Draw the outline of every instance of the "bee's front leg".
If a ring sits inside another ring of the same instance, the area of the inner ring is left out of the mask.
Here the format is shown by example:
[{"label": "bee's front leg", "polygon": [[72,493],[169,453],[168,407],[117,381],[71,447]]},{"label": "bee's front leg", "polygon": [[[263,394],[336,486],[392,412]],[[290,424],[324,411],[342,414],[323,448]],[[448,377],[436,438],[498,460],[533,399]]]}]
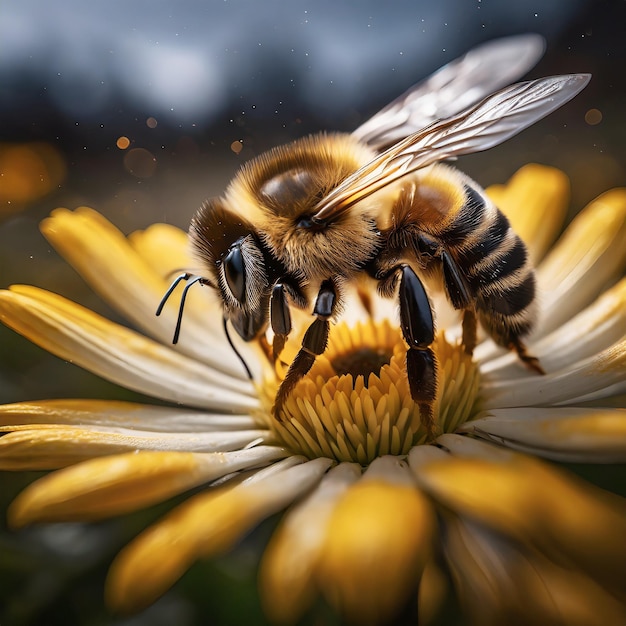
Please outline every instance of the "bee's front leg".
[{"label": "bee's front leg", "polygon": [[283,283],[278,283],[273,287],[270,302],[270,323],[274,336],[272,346],[272,354],[274,362],[277,360],[284,347],[286,341],[292,327],[290,311],[286,296],[286,291]]},{"label": "bee's front leg", "polygon": [[337,297],[335,286],[331,280],[327,280],[322,283],[316,299],[313,314],[316,318],[306,331],[303,339],[301,348],[291,364],[287,373],[279,388],[275,401],[273,412],[276,419],[280,419],[280,413],[284,403],[300,380],[308,373],[315,361],[316,357],[324,352],[327,346],[330,326],[329,320],[333,315],[336,307]]}]

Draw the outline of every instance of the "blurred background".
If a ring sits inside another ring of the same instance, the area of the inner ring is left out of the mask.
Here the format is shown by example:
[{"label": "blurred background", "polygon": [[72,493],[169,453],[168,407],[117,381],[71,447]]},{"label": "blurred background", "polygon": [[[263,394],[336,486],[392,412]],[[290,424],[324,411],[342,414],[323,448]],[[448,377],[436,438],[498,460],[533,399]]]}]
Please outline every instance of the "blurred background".
[{"label": "blurred background", "polygon": [[[594,80],[574,101],[502,146],[459,160],[460,167],[484,185],[504,181],[520,166],[532,160],[562,168],[572,180],[572,215],[600,192],[626,183],[626,123],[624,112],[626,45],[626,3],[622,0],[522,0],[501,3],[490,0],[307,1],[247,0],[55,0],[3,0],[0,4],[0,288],[21,281],[57,291],[116,319],[39,235],[38,222],[56,207],[90,206],[103,213],[126,233],[161,220],[184,228],[204,198],[219,194],[242,162],[274,145],[320,130],[352,130],[418,80],[481,42],[507,35],[536,31],[546,38],[548,51],[529,77],[571,72],[591,72]],[[117,548],[146,522],[141,515],[96,526],[66,525],[16,534],[0,533],[0,624],[180,624],[213,623],[260,622],[253,570],[268,522],[230,558],[198,566],[152,611],[127,621],[110,616],[102,606],[101,592],[104,567]],[[133,395],[40,351],[4,327],[0,327],[0,402],[53,397],[96,397],[138,399]],[[3,475],[1,484],[3,507],[33,475]],[[603,470],[593,478],[610,482]]]}]

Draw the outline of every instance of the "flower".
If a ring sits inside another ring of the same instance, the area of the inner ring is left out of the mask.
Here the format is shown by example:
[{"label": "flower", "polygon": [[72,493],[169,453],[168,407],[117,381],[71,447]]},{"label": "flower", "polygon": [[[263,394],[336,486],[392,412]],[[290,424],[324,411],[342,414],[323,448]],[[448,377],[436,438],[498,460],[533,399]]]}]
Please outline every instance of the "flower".
[{"label": "flower", "polygon": [[[37,522],[99,519],[132,511],[200,486],[205,486],[132,541],[113,562],[105,591],[111,607],[124,611],[140,610],[166,591],[194,561],[226,551],[264,518],[290,507],[267,547],[260,569],[260,587],[268,616],[280,623],[297,621],[320,593],[343,616],[360,623],[380,623],[392,617],[414,596],[421,621],[432,619],[451,585],[471,619],[486,624],[518,621],[539,623],[608,624],[625,622],[626,508],[622,499],[598,490],[544,460],[607,463],[626,461],[626,410],[599,406],[600,401],[626,392],[626,279],[619,280],[626,265],[626,188],[608,191],[583,210],[551,249],[567,209],[568,182],[561,172],[534,164],[519,171],[508,184],[488,190],[530,247],[541,292],[541,319],[527,345],[548,373],[543,377],[525,370],[514,357],[484,340],[470,359],[459,346],[458,329],[438,307],[440,332],[435,343],[441,373],[436,412],[440,434],[431,440],[408,393],[403,366],[404,346],[393,314],[371,317],[351,307],[331,332],[331,345],[285,403],[280,419],[272,418],[271,407],[283,367],[269,365],[260,348],[244,354],[256,377],[251,382],[222,334],[220,305],[208,289],[197,288],[189,293],[179,345],[169,345],[178,310],[171,301],[158,319],[154,314],[173,269],[190,266],[184,233],[162,223],[125,237],[92,209],[57,210],[41,226],[45,235],[97,292],[141,330],[125,328],[55,294],[31,286],[14,286],[0,293],[1,321],[44,348],[103,377],[161,401],[154,405],[94,400],[59,400],[0,406],[0,468],[7,470],[55,470],[24,490],[8,510],[14,528]],[[290,338],[291,352],[300,344]]]}]

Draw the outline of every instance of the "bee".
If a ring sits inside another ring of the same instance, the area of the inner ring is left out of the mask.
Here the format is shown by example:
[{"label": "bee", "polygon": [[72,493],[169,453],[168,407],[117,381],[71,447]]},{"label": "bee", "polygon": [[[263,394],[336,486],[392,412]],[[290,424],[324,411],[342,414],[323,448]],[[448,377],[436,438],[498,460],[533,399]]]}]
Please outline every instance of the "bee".
[{"label": "bee", "polygon": [[[277,360],[292,329],[291,307],[312,311],[312,320],[277,392],[273,413],[278,420],[285,401],[327,346],[331,322],[339,316],[347,288],[365,275],[376,281],[380,295],[398,300],[401,331],[407,346],[406,369],[412,399],[419,405],[422,424],[433,433],[438,366],[433,347],[435,323],[425,281],[434,275],[453,307],[462,314],[462,344],[469,355],[476,345],[478,323],[497,344],[514,351],[529,368],[543,374],[539,361],[528,353],[522,339],[531,331],[536,318],[535,275],[525,246],[504,216],[475,181],[443,161],[496,146],[547,115],[575,96],[591,79],[587,74],[555,76],[505,86],[534,64],[543,51],[543,40],[534,34],[500,39],[477,47],[420,82],[350,134],[320,133],[268,151],[243,165],[222,196],[206,201],[193,218],[189,231],[191,247],[202,268],[201,275],[181,274],[163,298],[158,313],[179,281],[188,281],[182,295],[175,340],[180,330],[184,299],[191,284],[199,283],[215,289],[223,304],[225,330],[229,322],[244,341],[263,340]],[[265,334],[270,328],[273,335],[271,348]]]}]

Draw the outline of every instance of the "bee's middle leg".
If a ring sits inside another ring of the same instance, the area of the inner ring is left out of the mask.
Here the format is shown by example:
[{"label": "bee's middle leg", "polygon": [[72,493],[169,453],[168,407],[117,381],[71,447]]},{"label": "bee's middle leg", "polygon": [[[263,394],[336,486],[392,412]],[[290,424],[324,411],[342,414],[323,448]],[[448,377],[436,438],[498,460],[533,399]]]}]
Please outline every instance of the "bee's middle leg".
[{"label": "bee's middle leg", "polygon": [[384,283],[396,281],[398,271],[400,275],[399,298],[401,329],[405,340],[409,347],[406,356],[407,376],[412,399],[417,403],[420,409],[420,420],[431,436],[435,430],[435,422],[434,407],[437,389],[437,362],[432,346],[435,335],[435,326],[430,303],[422,282],[410,266],[400,265],[381,278],[383,292],[390,292],[390,287]]},{"label": "bee's middle leg", "polygon": [[330,327],[329,321],[335,311],[337,300],[337,295],[335,287],[332,281],[328,280],[323,282],[317,296],[313,312],[315,319],[306,331],[299,351],[291,364],[287,373],[278,390],[273,409],[274,416],[278,420],[283,405],[299,381],[306,375],[313,365],[317,356],[323,353],[327,346]]},{"label": "bee's middle leg", "polygon": [[273,287],[270,299],[270,324],[274,334],[272,346],[272,355],[274,363],[278,359],[285,345],[288,336],[291,331],[292,326],[291,317],[287,300],[285,287],[282,283],[278,283]]}]

